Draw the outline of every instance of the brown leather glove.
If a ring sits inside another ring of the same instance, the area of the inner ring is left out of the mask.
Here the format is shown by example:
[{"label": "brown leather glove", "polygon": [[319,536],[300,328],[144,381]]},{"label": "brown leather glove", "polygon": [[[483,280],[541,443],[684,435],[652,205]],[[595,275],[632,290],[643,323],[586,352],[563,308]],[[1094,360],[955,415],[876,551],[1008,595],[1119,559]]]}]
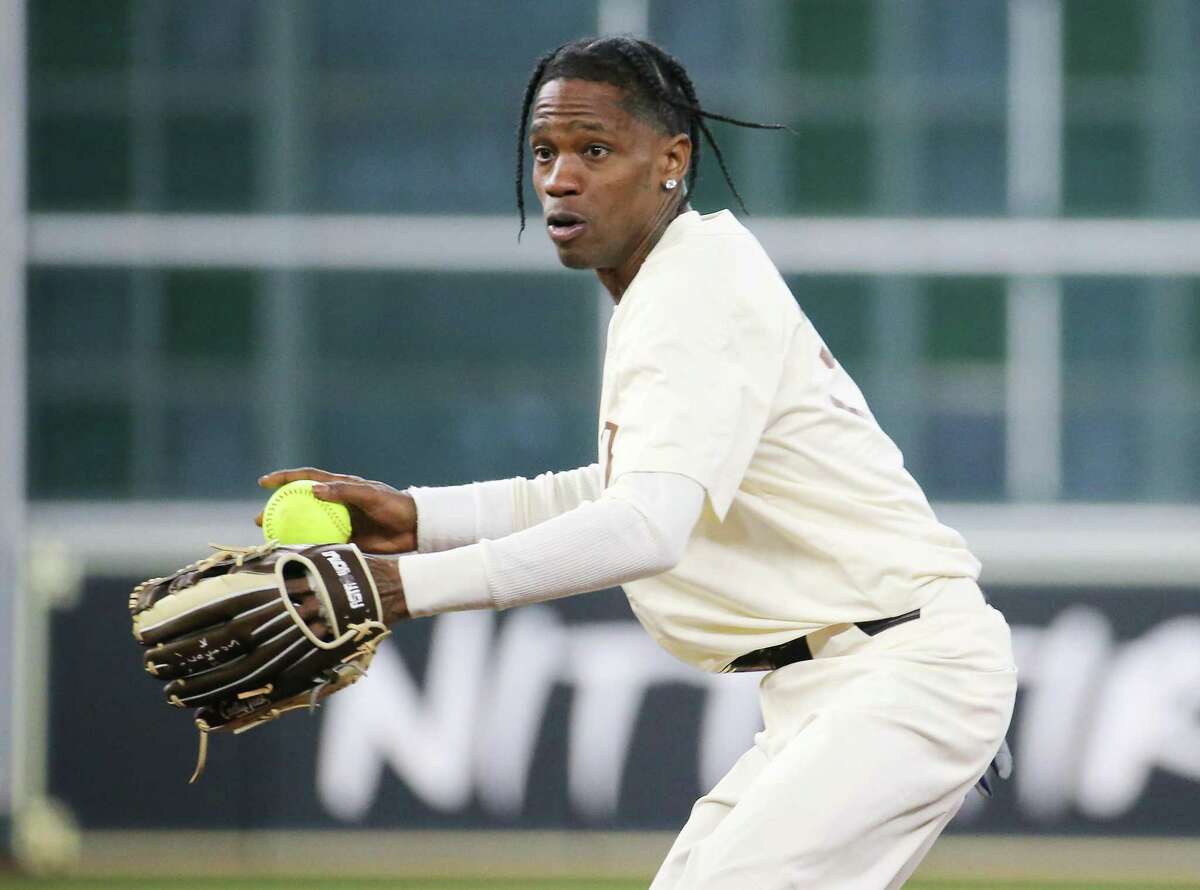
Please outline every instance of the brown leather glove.
[{"label": "brown leather glove", "polygon": [[217,547],[215,553],[164,578],[150,579],[134,589],[129,600],[134,636],[143,647],[146,671],[164,683],[168,702],[176,707],[195,709],[195,722],[201,734],[200,756],[191,782],[203,771],[210,731],[242,732],[270,721],[293,708],[314,708],[319,700],[364,676],[378,643],[390,633],[369,559],[353,543],[290,547],[267,543],[253,548]]}]

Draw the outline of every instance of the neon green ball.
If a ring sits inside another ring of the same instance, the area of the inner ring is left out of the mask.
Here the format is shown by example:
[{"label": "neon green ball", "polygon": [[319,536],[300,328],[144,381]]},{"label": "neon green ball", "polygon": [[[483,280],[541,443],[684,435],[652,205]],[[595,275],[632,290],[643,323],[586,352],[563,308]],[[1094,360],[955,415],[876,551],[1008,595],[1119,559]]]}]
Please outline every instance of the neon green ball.
[{"label": "neon green ball", "polygon": [[320,500],[312,492],[313,482],[309,480],[298,480],[280,487],[270,497],[263,511],[263,538],[285,544],[311,544],[344,543],[350,540],[352,531],[349,511],[344,505]]}]

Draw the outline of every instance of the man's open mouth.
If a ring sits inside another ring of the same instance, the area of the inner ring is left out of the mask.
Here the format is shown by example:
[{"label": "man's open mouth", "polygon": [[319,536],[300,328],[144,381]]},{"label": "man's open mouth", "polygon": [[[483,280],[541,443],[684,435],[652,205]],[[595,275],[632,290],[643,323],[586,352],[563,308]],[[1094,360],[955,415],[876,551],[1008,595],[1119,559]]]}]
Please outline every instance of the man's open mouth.
[{"label": "man's open mouth", "polygon": [[563,244],[577,237],[585,228],[587,224],[585,219],[577,214],[566,212],[554,212],[546,215],[547,228],[550,238],[557,244]]}]

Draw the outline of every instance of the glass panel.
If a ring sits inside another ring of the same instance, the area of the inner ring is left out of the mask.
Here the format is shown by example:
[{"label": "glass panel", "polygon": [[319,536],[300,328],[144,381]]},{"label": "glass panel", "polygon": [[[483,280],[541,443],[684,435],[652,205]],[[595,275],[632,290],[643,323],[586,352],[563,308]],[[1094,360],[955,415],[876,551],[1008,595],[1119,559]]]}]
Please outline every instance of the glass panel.
[{"label": "glass panel", "polygon": [[55,115],[31,120],[29,139],[30,165],[29,202],[33,210],[114,210],[129,208],[132,186],[130,121],[126,118],[85,115]]},{"label": "glass panel", "polygon": [[870,320],[872,293],[870,279],[856,276],[798,276],[787,278],[788,283],[801,308],[840,363],[854,376],[864,364],[872,349]]},{"label": "glass panel", "polygon": [[789,173],[784,188],[790,197],[789,205],[793,211],[803,213],[863,213],[868,210],[873,193],[872,158],[872,133],[864,123],[836,124],[811,123],[804,125],[799,138],[788,138],[784,149]]},{"label": "glass panel", "polygon": [[1200,280],[1192,282],[1187,307],[1187,320],[1184,326],[1184,355],[1193,363],[1200,365]]},{"label": "glass panel", "polygon": [[245,398],[237,398],[237,404],[222,404],[218,401],[191,401],[185,405],[174,406],[168,411],[167,438],[166,485],[171,493],[214,498],[254,498],[256,480],[266,468],[266,455],[261,443],[262,437],[270,434],[255,417]]},{"label": "glass panel", "polygon": [[105,496],[127,496],[131,491],[132,471],[133,419],[130,406],[119,397],[101,400],[66,399],[50,401],[32,400],[30,414],[29,485],[31,496],[72,499]]},{"label": "glass panel", "polygon": [[[590,276],[564,276],[328,273],[317,275],[309,308],[325,360],[308,369],[310,398],[318,407],[312,456],[318,464],[405,484],[436,484],[541,472],[547,469],[582,465],[595,460],[595,417],[599,360],[596,354],[595,286]],[[338,324],[327,324],[330,305],[337,305]],[[346,380],[359,381],[351,390]]]},{"label": "glass panel", "polygon": [[[516,214],[512,182],[519,99],[507,103],[479,97],[479,105],[452,120],[438,121],[455,113],[432,94],[410,94],[389,104],[403,104],[408,107],[382,109],[374,115],[327,113],[318,124],[313,146],[316,176],[306,197],[312,209],[333,212],[389,212],[428,210],[443,213],[475,212],[510,213]],[[532,189],[527,186],[527,206],[537,207]]]},{"label": "glass panel", "polygon": [[789,61],[793,70],[809,74],[824,75],[861,76],[869,73],[871,62],[871,24],[870,7],[866,0],[809,0],[803,3],[782,3],[785,15],[788,43],[792,49]]},{"label": "glass panel", "polygon": [[62,73],[107,72],[126,68],[132,56],[132,0],[34,0],[27,3],[28,17],[30,65],[33,70]]},{"label": "glass panel", "polygon": [[130,349],[133,310],[131,298],[132,277],[127,271],[79,268],[34,268],[28,274],[28,350],[35,364],[57,358],[72,359],[84,355],[99,361],[123,360]]},{"label": "glass panel", "polygon": [[924,333],[922,351],[925,358],[923,397],[928,412],[922,433],[919,478],[931,498],[961,500],[996,500],[1005,497],[1006,473],[1005,411],[1006,283],[999,278],[939,277],[924,281]]},{"label": "glass panel", "polygon": [[945,277],[929,280],[925,354],[932,362],[960,362],[964,361],[1003,362],[1005,354],[1006,332],[1005,285],[1002,279]]},{"label": "glass panel", "polygon": [[173,210],[248,210],[254,199],[255,177],[253,147],[253,122],[249,116],[224,114],[211,116],[183,115],[169,117],[166,122],[165,198],[167,207]]},{"label": "glass panel", "polygon": [[759,4],[757,9],[749,9],[725,0],[649,0],[650,33],[653,39],[683,63],[697,89],[702,102],[708,101],[712,91],[720,90],[730,79],[730,59],[744,60],[754,14],[762,14],[765,4]]},{"label": "glass panel", "polygon": [[1144,202],[1144,141],[1138,128],[1131,124],[1068,124],[1065,136],[1065,157],[1064,207],[1068,214],[1135,214]]},{"label": "glass panel", "polygon": [[1128,279],[1072,279],[1064,282],[1063,311],[1063,495],[1068,499],[1117,500],[1134,498],[1145,485],[1146,444],[1142,429],[1145,419],[1141,398],[1145,379],[1142,359],[1147,347],[1148,311],[1144,282]]},{"label": "glass panel", "polygon": [[[563,3],[558,0],[529,0],[521,5],[520,14],[499,10],[491,0],[460,0],[452,5],[428,4],[415,16],[411,7],[388,0],[356,0],[349,15],[346,3],[328,2],[316,4],[316,64],[323,69],[376,69],[391,72],[406,70],[415,76],[436,72],[446,79],[444,85],[464,85],[461,74],[468,71],[494,71],[505,76],[531,70],[538,56],[568,40],[596,31],[595,6],[591,3]],[[524,77],[520,73],[515,76],[523,87]]]},{"label": "glass panel", "polygon": [[[725,126],[713,134],[717,139],[734,185],[746,204],[750,214],[761,214],[778,210],[778,200],[772,201],[771,196],[755,193],[749,173],[747,161],[754,157],[754,146],[762,148],[761,142],[753,144],[750,140],[769,138],[775,134],[747,134]],[[704,213],[728,209],[741,216],[742,210],[722,171],[711,147],[705,142],[701,152],[695,189],[689,198],[692,208]]]},{"label": "glass panel", "polygon": [[919,6],[923,35],[920,65],[931,73],[977,79],[984,77],[1002,79],[1007,67],[1007,0],[925,0]]},{"label": "glass panel", "polygon": [[[1094,363],[1094,370],[1103,372],[1125,370],[1145,352],[1147,345],[1145,282],[1137,279],[1089,279],[1067,279],[1064,284],[1063,329],[1063,355],[1066,363]],[[1126,367],[1117,368],[1118,363]]]},{"label": "glass panel", "polygon": [[313,134],[315,180],[306,198],[315,209],[345,212],[434,211],[441,213],[462,211],[507,212],[513,209],[511,181],[515,134],[525,83],[538,57],[549,49],[595,29],[595,6],[589,3],[567,4],[545,0],[522,6],[522,15],[500,14],[493,3],[473,2],[429,6],[417,17],[403,4],[373,0],[355,5],[356,15],[348,15],[340,4],[327,3],[317,6],[315,62],[323,83],[337,85],[320,93]]},{"label": "glass panel", "polygon": [[934,213],[1004,214],[1006,206],[1005,131],[1000,125],[936,122],[927,131],[924,158],[925,209]]},{"label": "glass panel", "polygon": [[252,62],[260,3],[249,3],[244,0],[174,0],[169,5],[166,18],[165,61],[172,68],[209,70],[215,73],[248,68]]},{"label": "glass panel", "polygon": [[[268,388],[266,374],[294,369],[296,376],[270,383],[273,397],[301,404],[296,460],[404,482],[456,482],[583,465],[594,461],[598,379],[596,283],[591,275],[445,274],[336,272],[296,275],[297,304],[298,366],[262,353],[266,341],[257,332],[264,273],[232,269],[144,270],[137,302],[133,298],[134,274],[126,270],[37,269],[29,277],[31,492],[35,497],[246,497],[267,463],[267,447],[280,433],[270,428],[280,413],[250,408],[247,398]],[[142,374],[156,374],[153,387],[138,386]]]},{"label": "glass panel", "polygon": [[255,329],[255,302],[258,274],[249,271],[223,270],[174,270],[165,275],[165,333],[163,347],[166,357],[219,360],[223,365],[248,363],[258,349],[261,339]]},{"label": "glass panel", "polygon": [[1137,74],[1143,66],[1145,40],[1143,27],[1145,10],[1148,5],[1140,0],[1067,0],[1064,11],[1064,31],[1065,67],[1068,74],[1074,76],[1127,76]]},{"label": "glass panel", "polygon": [[1005,425],[1003,415],[933,411],[926,422],[922,452],[924,457],[918,476],[927,497],[938,500],[999,500],[1005,496]]}]

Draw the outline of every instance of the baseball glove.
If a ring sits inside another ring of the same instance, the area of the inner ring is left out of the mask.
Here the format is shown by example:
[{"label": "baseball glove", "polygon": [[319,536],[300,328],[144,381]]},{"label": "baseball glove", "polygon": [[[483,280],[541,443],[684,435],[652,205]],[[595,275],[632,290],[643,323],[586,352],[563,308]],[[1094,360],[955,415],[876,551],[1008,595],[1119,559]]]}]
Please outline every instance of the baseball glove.
[{"label": "baseball glove", "polygon": [[134,636],[144,648],[145,669],[164,683],[168,703],[180,708],[195,709],[195,723],[200,732],[200,752],[191,783],[201,775],[206,758],[208,733],[219,731],[244,732],[297,708],[314,708],[320,699],[347,686],[364,674],[380,641],[391,633],[384,624],[379,592],[366,559],[354,544],[289,547],[270,542],[250,548],[214,546],[215,553],[164,578],[153,578],[135,587],[129,600]]}]

